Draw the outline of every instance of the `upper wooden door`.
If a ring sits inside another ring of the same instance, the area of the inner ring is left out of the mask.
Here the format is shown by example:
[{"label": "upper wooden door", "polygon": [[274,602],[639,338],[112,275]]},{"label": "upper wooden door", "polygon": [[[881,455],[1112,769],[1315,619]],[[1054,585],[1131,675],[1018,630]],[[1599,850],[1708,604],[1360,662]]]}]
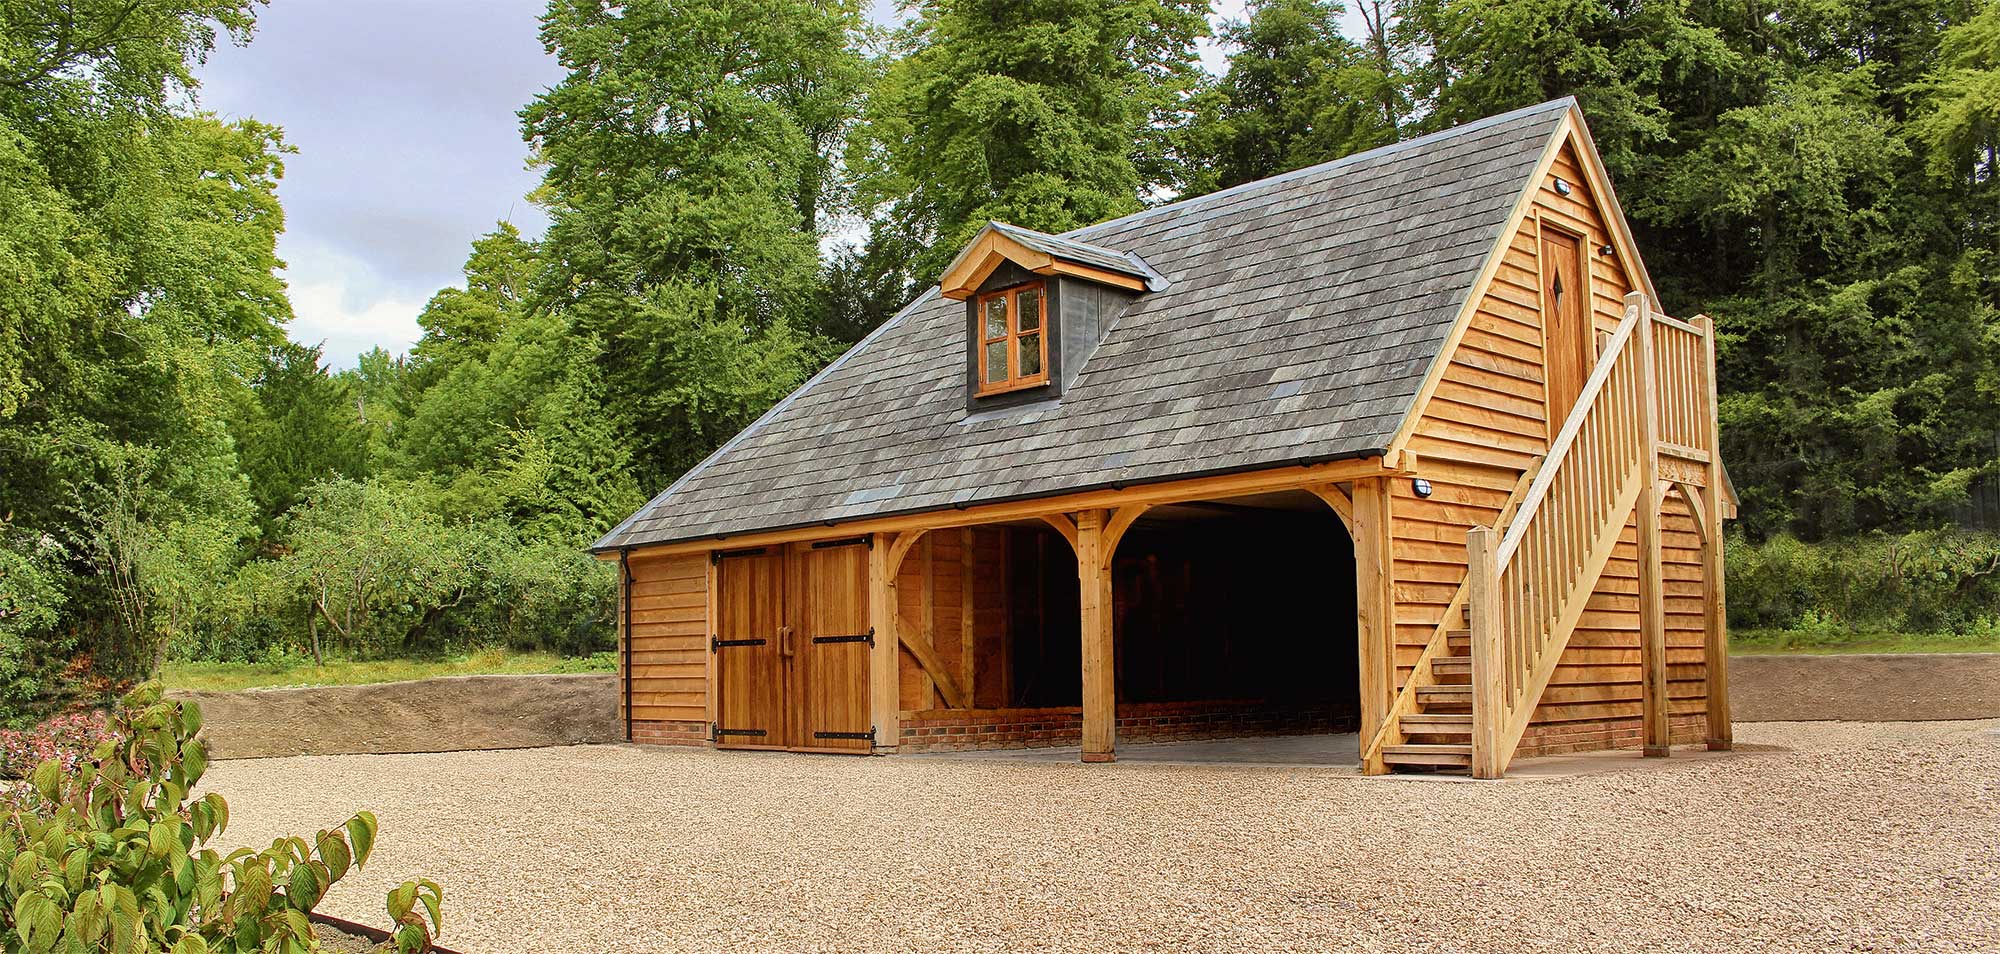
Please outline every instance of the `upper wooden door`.
[{"label": "upper wooden door", "polygon": [[1540,241],[1541,300],[1545,334],[1544,354],[1550,437],[1558,433],[1582,392],[1594,362],[1594,329],[1592,323],[1588,288],[1583,274],[1582,241],[1574,234],[1543,226]]},{"label": "upper wooden door", "polygon": [[872,747],[869,687],[869,667],[874,635],[870,629],[867,601],[868,565],[866,544],[856,544],[800,548],[796,559],[798,606],[793,618],[796,636],[790,659],[793,673],[796,736],[793,744],[799,748],[867,753]]},{"label": "upper wooden door", "polygon": [[712,650],[716,655],[716,707],[715,742],[722,747],[783,747],[790,744],[787,723],[788,697],[783,656],[785,629],[784,557],[779,549],[720,555],[717,562],[717,630]]}]

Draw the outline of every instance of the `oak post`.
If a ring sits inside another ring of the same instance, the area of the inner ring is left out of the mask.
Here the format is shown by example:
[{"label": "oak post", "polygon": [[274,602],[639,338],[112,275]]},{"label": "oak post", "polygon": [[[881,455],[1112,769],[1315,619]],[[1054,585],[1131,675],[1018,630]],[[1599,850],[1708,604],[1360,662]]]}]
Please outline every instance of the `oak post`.
[{"label": "oak post", "polygon": [[1497,553],[1500,533],[1492,528],[1475,527],[1467,532],[1469,637],[1472,672],[1472,773],[1475,778],[1490,779],[1501,778],[1507,758],[1500,750],[1507,715],[1505,674],[1501,645]]},{"label": "oak post", "polygon": [[974,705],[976,698],[975,674],[977,657],[975,615],[975,535],[972,528],[966,527],[960,530],[961,565],[960,570],[960,685],[969,705]]},{"label": "oak post", "polygon": [[1104,549],[1105,511],[1094,509],[1076,513],[1076,552],[1080,586],[1082,704],[1082,760],[1086,762],[1115,762],[1115,680],[1110,570]]},{"label": "oak post", "polygon": [[1639,310],[1638,342],[1639,349],[1641,449],[1643,465],[1642,487],[1637,506],[1637,539],[1639,563],[1640,635],[1642,681],[1643,754],[1651,758],[1670,754],[1671,734],[1669,715],[1660,523],[1658,390],[1655,345],[1656,332],[1651,305],[1640,292],[1626,296]]},{"label": "oak post", "polygon": [[1734,746],[1729,693],[1723,519],[1723,497],[1727,490],[1721,455],[1718,396],[1716,373],[1716,329],[1712,316],[1701,320],[1709,417],[1709,462],[1703,510],[1695,519],[1705,522],[1707,530],[1703,551],[1704,645],[1707,745],[1710,750],[1729,750]]},{"label": "oak post", "polygon": [[896,751],[900,735],[899,708],[899,689],[900,643],[897,624],[898,610],[893,551],[896,537],[886,534],[872,542],[868,557],[869,576],[868,613],[874,640],[870,655],[870,708],[874,737],[874,753],[891,755]]},{"label": "oak post", "polygon": [[[1359,669],[1359,736],[1364,746],[1380,732],[1396,699],[1395,623],[1389,487],[1383,479],[1356,480],[1352,486],[1352,542],[1355,554]],[[1389,768],[1378,752],[1372,757],[1364,757],[1362,769],[1366,775],[1386,774]]]}]

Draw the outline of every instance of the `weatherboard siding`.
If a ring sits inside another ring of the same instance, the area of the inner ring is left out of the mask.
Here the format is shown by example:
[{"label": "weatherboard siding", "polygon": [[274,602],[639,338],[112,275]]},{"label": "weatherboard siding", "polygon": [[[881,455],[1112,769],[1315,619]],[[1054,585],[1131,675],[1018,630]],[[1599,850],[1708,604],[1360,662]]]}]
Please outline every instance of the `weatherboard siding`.
[{"label": "weatherboard siding", "polygon": [[[650,559],[634,554],[629,563],[631,574],[629,679],[630,719],[635,723],[666,722],[707,723],[709,562],[703,554]],[[620,665],[626,667],[628,657],[621,644]],[[621,693],[621,720],[626,699]]]},{"label": "weatherboard siding", "polygon": [[[1594,251],[1611,240],[1601,208],[1572,144],[1564,144],[1533,196],[1531,209],[1504,246],[1503,256],[1407,445],[1419,455],[1419,472],[1435,486],[1430,499],[1416,498],[1407,480],[1393,482],[1397,681],[1403,685],[1466,573],[1465,531],[1492,523],[1525,469],[1547,450],[1549,439],[1562,422],[1549,420],[1544,382],[1539,231],[1542,221],[1581,236],[1585,244],[1593,322],[1606,335],[1623,319],[1623,297],[1633,286],[1618,258]],[[1641,684],[1635,520],[1629,525],[1554,673],[1520,754],[1569,748],[1639,743],[1631,728],[1641,716]],[[1670,706],[1677,741],[1698,741],[1705,707],[1700,539],[1686,503],[1675,495],[1662,508]],[[1572,185],[1570,196],[1560,195],[1552,186],[1557,177]]]}]

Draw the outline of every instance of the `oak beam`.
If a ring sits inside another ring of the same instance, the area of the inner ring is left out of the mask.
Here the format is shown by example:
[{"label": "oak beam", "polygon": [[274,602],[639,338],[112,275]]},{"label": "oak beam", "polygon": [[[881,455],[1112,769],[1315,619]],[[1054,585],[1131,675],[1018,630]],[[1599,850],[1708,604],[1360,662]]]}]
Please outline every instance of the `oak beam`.
[{"label": "oak beam", "polygon": [[878,754],[894,754],[900,739],[899,653],[897,593],[895,581],[896,568],[892,561],[892,546],[879,540],[868,552],[868,615],[875,640],[870,652],[869,682],[871,722],[875,734],[873,751]]},{"label": "oak beam", "polygon": [[1335,484],[1319,484],[1304,488],[1329,506],[1340,520],[1351,538],[1355,538],[1355,516],[1353,499]]},{"label": "oak beam", "polygon": [[[1391,494],[1385,479],[1357,480],[1353,485],[1352,500],[1354,515],[1351,533],[1355,556],[1357,599],[1357,648],[1359,660],[1359,738],[1366,742],[1382,731],[1395,698],[1395,603],[1393,585]],[[1372,758],[1363,757],[1362,770],[1367,775],[1387,774],[1388,768],[1378,750]]]},{"label": "oak beam", "polygon": [[1108,568],[1124,536],[1142,514],[1150,508],[1151,504],[1135,503],[1121,507],[1111,514],[1107,520],[1104,528],[1101,558]]},{"label": "oak beam", "polygon": [[976,699],[976,667],[975,582],[976,565],[975,532],[969,527],[960,529],[961,562],[960,573],[960,686],[969,704]]},{"label": "oak beam", "polygon": [[1077,526],[1068,515],[1060,514],[1042,514],[1039,518],[1060,534],[1068,543],[1073,553],[1077,552],[1079,543]]},{"label": "oak beam", "polygon": [[1076,517],[1076,544],[1080,589],[1082,707],[1082,761],[1087,762],[1115,762],[1115,681],[1111,581],[1108,552],[1104,549],[1106,514],[1099,508],[1079,512]]},{"label": "oak beam", "polygon": [[906,616],[899,616],[900,628],[897,635],[903,648],[909,651],[929,677],[949,708],[967,708],[965,696],[929,638],[927,632]]},{"label": "oak beam", "polygon": [[1028,519],[1092,508],[1117,507],[1133,503],[1160,504],[1301,489],[1309,485],[1401,474],[1401,469],[1385,466],[1379,456],[1324,462],[1094,490],[1031,499],[879,517],[866,517],[832,524],[714,536],[655,545],[638,545],[629,549],[634,559],[703,552],[720,548],[735,549],[850,537],[860,534],[887,534],[914,529],[933,530]]}]

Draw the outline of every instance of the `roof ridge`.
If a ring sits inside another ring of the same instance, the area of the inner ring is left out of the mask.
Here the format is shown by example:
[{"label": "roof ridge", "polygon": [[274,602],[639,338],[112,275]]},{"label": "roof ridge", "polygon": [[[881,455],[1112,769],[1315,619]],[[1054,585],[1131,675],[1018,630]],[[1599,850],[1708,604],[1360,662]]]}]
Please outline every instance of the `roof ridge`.
[{"label": "roof ridge", "polygon": [[1212,192],[1177,200],[1061,233],[1056,237],[1074,240],[1083,233],[1149,218],[1159,213],[1183,210],[1193,205],[1226,197],[1238,196],[1340,167],[1405,151],[1543,113],[1576,107],[1576,98],[1571,95],[1471,121],[1416,137],[1266,177]]}]

